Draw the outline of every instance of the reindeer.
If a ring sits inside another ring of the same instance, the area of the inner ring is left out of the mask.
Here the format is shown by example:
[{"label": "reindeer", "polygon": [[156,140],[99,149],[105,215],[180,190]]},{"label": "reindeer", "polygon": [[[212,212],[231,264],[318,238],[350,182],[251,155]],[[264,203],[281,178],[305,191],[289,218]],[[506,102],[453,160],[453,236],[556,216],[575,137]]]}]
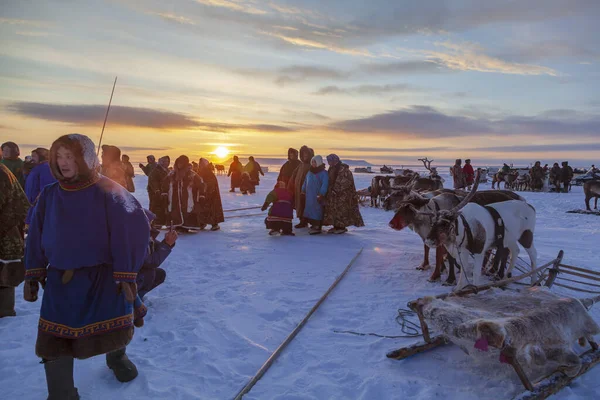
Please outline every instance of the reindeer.
[{"label": "reindeer", "polygon": [[225,167],[222,165],[215,165],[215,170],[216,168],[217,175],[225,175]]},{"label": "reindeer", "polygon": [[598,210],[598,199],[600,196],[600,180],[590,180],[592,181],[585,182],[583,187],[585,196],[586,210],[591,211],[590,204],[590,200],[595,197],[595,209]]},{"label": "reindeer", "polygon": [[[457,205],[452,208],[435,212],[434,221],[425,242],[428,246],[438,246],[443,245],[451,256],[461,265],[461,272],[458,284],[455,290],[460,290],[466,286],[468,281],[466,270],[469,264],[470,255],[474,256],[473,284],[479,286],[482,266],[485,254],[493,247],[506,248],[510,251],[510,264],[508,270],[509,277],[519,253],[519,243],[523,246],[529,256],[532,270],[536,269],[537,257],[537,252],[533,243],[536,218],[536,213],[534,208],[526,202],[519,200],[512,200],[490,204],[486,207],[472,202],[478,184],[477,180],[471,193]],[[504,236],[500,239],[496,235],[496,222],[504,226]],[[499,215],[501,221],[495,221],[494,213]],[[535,282],[535,276],[531,276],[531,284]]]},{"label": "reindeer", "polygon": [[[419,235],[424,242],[424,260],[417,270],[426,270],[430,268],[429,263],[429,256],[430,246],[425,243],[430,231],[432,222],[432,216],[440,210],[449,210],[461,203],[464,198],[454,193],[448,192],[442,193],[432,198],[428,198],[412,191],[405,200],[397,203],[398,207],[395,215],[389,224],[392,229],[399,230],[408,227]],[[525,201],[522,197],[509,191],[484,191],[475,194],[470,200],[482,205],[484,205],[516,199],[520,201]],[[436,264],[435,269],[429,279],[432,282],[440,279],[445,251],[444,246],[436,246]],[[445,284],[449,285],[455,282],[454,270],[452,261],[451,259],[448,278]]]},{"label": "reindeer", "polygon": [[389,196],[385,199],[383,203],[383,207],[385,211],[397,210],[403,202],[409,198],[409,196],[420,196],[424,198],[430,199],[439,195],[443,193],[448,193],[455,194],[462,198],[469,194],[461,190],[445,189],[441,189],[433,191],[417,192],[412,192],[409,186],[403,186],[398,189],[392,191]]},{"label": "reindeer", "polygon": [[514,183],[514,189],[519,191],[530,190],[531,188],[531,177],[528,173],[524,175],[519,175]]},{"label": "reindeer", "polygon": [[376,176],[372,178],[370,195],[371,199],[371,207],[379,207],[380,202],[381,198],[385,198],[389,193],[391,189],[390,179],[393,178],[390,176]]}]

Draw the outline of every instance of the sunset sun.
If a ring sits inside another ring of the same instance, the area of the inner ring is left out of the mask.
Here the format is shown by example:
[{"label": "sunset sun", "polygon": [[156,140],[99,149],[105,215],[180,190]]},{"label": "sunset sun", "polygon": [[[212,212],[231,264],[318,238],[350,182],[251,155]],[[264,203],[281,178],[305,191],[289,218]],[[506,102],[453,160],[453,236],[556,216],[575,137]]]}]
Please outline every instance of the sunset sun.
[{"label": "sunset sun", "polygon": [[228,153],[229,155],[229,151],[226,147],[220,146],[219,148],[218,146],[214,152],[215,155],[222,159],[223,158],[227,157]]}]

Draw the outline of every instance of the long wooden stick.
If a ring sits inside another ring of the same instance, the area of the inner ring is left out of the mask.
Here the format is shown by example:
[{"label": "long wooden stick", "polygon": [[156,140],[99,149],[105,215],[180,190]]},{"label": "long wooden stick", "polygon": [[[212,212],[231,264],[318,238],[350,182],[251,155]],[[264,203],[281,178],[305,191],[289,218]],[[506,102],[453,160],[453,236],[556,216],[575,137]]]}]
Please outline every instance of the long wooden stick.
[{"label": "long wooden stick", "polygon": [[312,315],[323,302],[331,292],[344,277],[364,249],[362,247],[360,250],[350,262],[342,273],[334,282],[304,318],[288,336],[284,341],[272,354],[255,375],[234,398],[234,400],[241,400],[245,394],[247,394],[262,377],[282,352],[287,345],[293,340]]},{"label": "long wooden stick", "polygon": [[109,102],[105,116],[100,138],[97,150],[97,156],[99,155],[101,147],[104,132],[108,116],[112,101],[117,80],[117,76],[116,75],[112,90]]}]

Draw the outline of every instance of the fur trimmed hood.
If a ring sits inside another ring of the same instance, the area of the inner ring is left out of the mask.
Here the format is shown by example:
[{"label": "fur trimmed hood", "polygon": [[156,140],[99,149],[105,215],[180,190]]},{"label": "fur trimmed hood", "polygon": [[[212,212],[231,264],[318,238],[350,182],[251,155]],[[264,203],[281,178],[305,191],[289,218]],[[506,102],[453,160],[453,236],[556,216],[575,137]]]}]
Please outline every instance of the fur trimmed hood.
[{"label": "fur trimmed hood", "polygon": [[84,135],[75,133],[62,136],[53,142],[50,151],[50,160],[49,162],[52,174],[57,180],[65,182],[67,180],[61,173],[57,163],[57,152],[59,148],[63,147],[73,152],[78,168],[78,174],[74,181],[85,181],[90,180],[98,176],[99,161],[95,151],[95,146],[92,140],[88,137]]}]

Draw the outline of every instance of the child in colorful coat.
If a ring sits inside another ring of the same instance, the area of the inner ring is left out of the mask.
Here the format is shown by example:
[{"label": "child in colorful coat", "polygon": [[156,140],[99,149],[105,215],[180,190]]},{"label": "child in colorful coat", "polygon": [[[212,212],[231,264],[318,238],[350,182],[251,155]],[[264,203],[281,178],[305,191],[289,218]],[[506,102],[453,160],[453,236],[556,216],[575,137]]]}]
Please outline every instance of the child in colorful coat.
[{"label": "child in colorful coat", "polygon": [[265,220],[266,228],[270,230],[269,235],[274,235],[278,233],[282,235],[292,236],[296,235],[292,232],[293,210],[293,194],[286,189],[286,183],[283,181],[278,181],[275,189],[268,194],[262,207],[261,210],[265,211],[271,203],[273,204],[269,210],[268,216]]},{"label": "child in colorful coat", "polygon": [[96,173],[99,163],[93,142],[85,135],[72,134],[61,137],[54,142],[50,151],[50,168],[58,182],[43,188],[33,214],[26,245],[24,299],[33,302],[37,300],[40,282],[44,288],[35,353],[41,358],[45,368],[49,399],[79,399],[73,380],[73,358],[84,359],[105,353],[107,365],[122,383],[137,377],[137,369],[125,353],[125,348],[133,338],[134,326],[142,326],[146,310],[137,295],[136,276],[143,263],[150,238],[150,225],[142,207],[132,195],[113,181]]}]

